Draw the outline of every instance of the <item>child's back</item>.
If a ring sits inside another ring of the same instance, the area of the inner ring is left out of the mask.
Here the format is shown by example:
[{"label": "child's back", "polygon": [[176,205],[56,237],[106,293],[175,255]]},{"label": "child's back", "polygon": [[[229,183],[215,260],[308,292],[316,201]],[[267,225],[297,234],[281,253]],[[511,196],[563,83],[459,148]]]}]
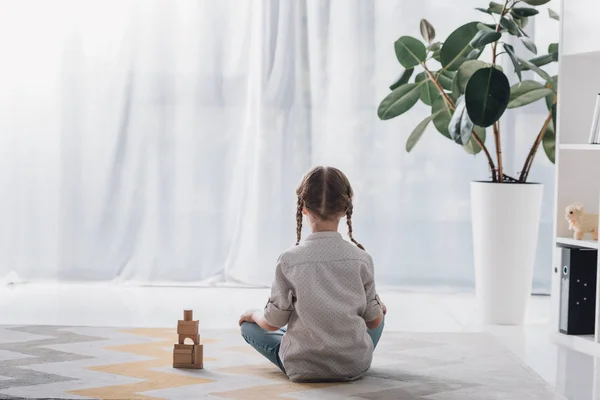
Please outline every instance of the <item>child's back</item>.
[{"label": "child's back", "polygon": [[[353,204],[353,190],[346,176],[337,169],[329,167],[316,167],[305,175],[297,190],[297,203],[296,222],[297,246],[285,252],[279,258],[269,300],[263,313],[247,311],[239,319],[244,339],[295,381],[340,381],[357,379],[367,371],[371,364],[373,351],[381,335],[386,308],[381,303],[375,289],[373,265],[372,258],[364,251],[364,247],[354,239],[352,226]],[[312,233],[304,243],[300,244],[304,215],[310,222]],[[345,217],[348,228],[348,236],[355,246],[344,240],[338,232],[340,220]]]},{"label": "child's back", "polygon": [[358,378],[370,367],[374,345],[367,331],[365,321],[372,321],[380,315],[381,309],[374,285],[372,259],[366,252],[347,242],[336,232],[318,232],[310,235],[302,245],[290,249],[281,256],[277,268],[277,274],[281,274],[281,279],[276,280],[279,287],[273,291],[265,312],[265,318],[276,326],[288,321],[287,334],[283,337],[279,354],[291,380],[349,380]]}]

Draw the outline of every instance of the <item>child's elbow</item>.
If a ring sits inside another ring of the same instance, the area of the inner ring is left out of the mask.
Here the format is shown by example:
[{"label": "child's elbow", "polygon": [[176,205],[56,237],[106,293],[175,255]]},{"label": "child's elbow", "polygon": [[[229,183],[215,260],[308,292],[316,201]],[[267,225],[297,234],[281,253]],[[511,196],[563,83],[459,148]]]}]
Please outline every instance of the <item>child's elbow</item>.
[{"label": "child's elbow", "polygon": [[262,314],[258,314],[253,317],[255,323],[256,323],[262,328],[268,331],[272,331],[272,332],[276,331],[280,329],[279,327],[276,327],[268,323],[266,319]]},{"label": "child's elbow", "polygon": [[372,321],[366,323],[367,328],[370,330],[378,328],[381,324],[383,320],[383,314],[381,313],[378,318]]},{"label": "child's elbow", "polygon": [[264,327],[263,328],[269,331],[274,332],[279,330],[281,328],[277,327],[276,327],[267,323],[266,323]]}]

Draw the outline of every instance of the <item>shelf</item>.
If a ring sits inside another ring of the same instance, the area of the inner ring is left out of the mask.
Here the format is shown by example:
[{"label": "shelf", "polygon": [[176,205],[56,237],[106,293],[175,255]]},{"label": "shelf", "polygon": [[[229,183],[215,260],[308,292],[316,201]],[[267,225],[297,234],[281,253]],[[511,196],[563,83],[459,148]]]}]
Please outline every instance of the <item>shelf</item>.
[{"label": "shelf", "polygon": [[560,144],[559,147],[562,150],[585,150],[589,151],[600,150],[600,144]]},{"label": "shelf", "polygon": [[590,240],[577,240],[570,237],[557,237],[556,242],[562,244],[579,247],[593,249],[598,249],[598,241]]},{"label": "shelf", "polygon": [[553,342],[580,352],[596,356],[600,356],[600,343],[596,343],[594,340],[594,335],[568,335],[560,333],[556,333],[552,335]]}]

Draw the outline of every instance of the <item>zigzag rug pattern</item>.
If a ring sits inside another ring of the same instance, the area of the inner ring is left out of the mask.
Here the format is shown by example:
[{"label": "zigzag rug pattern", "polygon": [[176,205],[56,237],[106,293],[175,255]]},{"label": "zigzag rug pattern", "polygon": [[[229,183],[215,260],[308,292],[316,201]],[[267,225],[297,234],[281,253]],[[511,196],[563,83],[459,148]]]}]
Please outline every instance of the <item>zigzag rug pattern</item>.
[{"label": "zigzag rug pattern", "polygon": [[9,343],[0,344],[0,351],[13,353],[17,358],[9,359],[3,359],[0,365],[0,374],[3,378],[0,382],[0,390],[14,387],[47,384],[72,380],[68,377],[40,372],[22,367],[38,364],[62,362],[86,359],[91,357],[79,354],[57,351],[45,346],[78,342],[97,341],[102,339],[62,330],[58,327],[45,326],[12,328],[13,332],[32,333],[36,335],[47,336],[47,338],[23,342]]},{"label": "zigzag rug pattern", "polygon": [[512,400],[565,400],[549,386],[486,333],[407,333],[385,332],[376,352],[372,369],[365,378],[352,383],[300,384],[290,382],[285,376],[245,344],[236,330],[202,332],[205,354],[203,370],[172,369],[172,347],[177,337],[174,329],[138,329],[75,327],[26,326],[22,327],[0,327],[0,399],[196,399],[200,398],[261,400],[266,399],[411,399],[464,400],[489,398]]}]

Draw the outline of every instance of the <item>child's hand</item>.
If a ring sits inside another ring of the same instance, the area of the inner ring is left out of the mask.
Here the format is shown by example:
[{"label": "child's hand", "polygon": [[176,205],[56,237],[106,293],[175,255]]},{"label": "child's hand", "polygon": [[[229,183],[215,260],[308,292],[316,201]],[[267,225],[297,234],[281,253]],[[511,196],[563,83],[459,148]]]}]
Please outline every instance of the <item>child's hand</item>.
[{"label": "child's hand", "polygon": [[251,310],[250,310],[248,311],[247,311],[243,314],[240,317],[239,321],[239,325],[241,326],[243,322],[254,322],[253,317],[253,315],[255,311]]}]

